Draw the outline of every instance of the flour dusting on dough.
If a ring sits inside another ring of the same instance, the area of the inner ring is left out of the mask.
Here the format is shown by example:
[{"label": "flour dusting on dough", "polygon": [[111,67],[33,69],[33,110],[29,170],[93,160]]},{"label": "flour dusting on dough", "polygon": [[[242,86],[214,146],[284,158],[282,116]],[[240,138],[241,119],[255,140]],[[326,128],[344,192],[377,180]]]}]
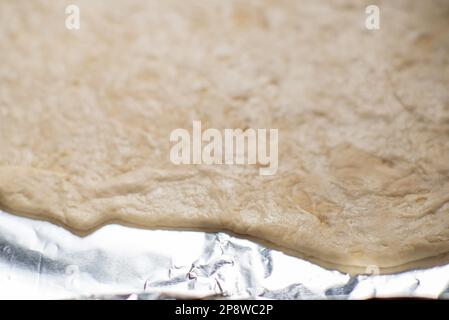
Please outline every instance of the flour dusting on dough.
[{"label": "flour dusting on dough", "polygon": [[[88,230],[113,220],[151,227],[208,228],[231,231],[267,240],[280,246],[336,264],[385,267],[396,266],[449,251],[449,41],[449,7],[446,1],[375,1],[381,8],[381,29],[375,32],[364,29],[365,1],[175,0],[155,1],[82,0],[69,2],[80,6],[81,30],[67,30],[64,26],[66,1],[0,1],[0,206],[17,213],[52,219],[76,230]],[[259,176],[257,166],[176,166],[169,161],[169,133],[176,128],[190,128],[193,120],[200,120],[205,128],[279,128],[279,168],[275,176]]]}]

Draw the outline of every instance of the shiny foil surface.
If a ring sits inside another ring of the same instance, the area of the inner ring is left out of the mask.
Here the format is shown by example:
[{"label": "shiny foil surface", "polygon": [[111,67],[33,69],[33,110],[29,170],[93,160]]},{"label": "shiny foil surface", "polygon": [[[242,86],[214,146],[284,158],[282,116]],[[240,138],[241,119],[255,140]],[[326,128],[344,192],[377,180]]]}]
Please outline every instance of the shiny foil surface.
[{"label": "shiny foil surface", "polygon": [[414,270],[392,275],[362,275],[352,276],[336,271],[328,270],[309,262],[224,233],[212,233],[185,231],[148,230],[115,225],[107,225],[85,237],[80,237],[59,226],[46,222],[16,216],[0,211],[0,299],[221,299],[363,299],[375,297],[398,297],[449,298],[449,265],[420,270]]}]

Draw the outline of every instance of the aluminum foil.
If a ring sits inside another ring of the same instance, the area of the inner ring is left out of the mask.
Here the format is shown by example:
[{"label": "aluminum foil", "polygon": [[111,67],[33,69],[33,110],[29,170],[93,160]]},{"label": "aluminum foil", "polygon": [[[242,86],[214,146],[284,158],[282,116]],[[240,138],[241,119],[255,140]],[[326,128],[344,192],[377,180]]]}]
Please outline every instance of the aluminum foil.
[{"label": "aluminum foil", "polygon": [[209,298],[278,299],[362,299],[376,297],[408,297],[449,298],[449,265],[422,270],[414,270],[393,275],[362,275],[352,276],[336,271],[328,270],[309,262],[224,233],[210,233],[186,231],[147,230],[115,225],[108,225],[85,237],[79,237],[59,226],[46,222],[16,216],[0,211],[0,299],[73,299],[82,298],[131,299]]}]

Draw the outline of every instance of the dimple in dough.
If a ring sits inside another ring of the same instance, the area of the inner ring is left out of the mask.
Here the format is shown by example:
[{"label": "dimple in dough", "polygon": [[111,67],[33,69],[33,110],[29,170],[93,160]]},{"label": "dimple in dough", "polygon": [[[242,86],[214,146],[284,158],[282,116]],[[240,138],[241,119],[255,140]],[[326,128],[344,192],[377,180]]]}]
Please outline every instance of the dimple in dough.
[{"label": "dimple in dough", "polygon": [[[0,10],[0,205],[13,212],[53,220],[74,230],[85,231],[115,220],[140,226],[227,230],[272,242],[281,247],[336,265],[394,267],[449,252],[449,18],[449,7],[446,1],[381,1],[381,30],[369,31],[364,28],[364,2],[357,1],[232,0],[228,1],[134,1],[77,1],[81,14],[81,30],[65,29],[65,1],[1,1]],[[257,166],[194,165],[176,166],[169,161],[169,133],[176,128],[191,128],[192,120],[200,120],[205,128],[279,128],[279,169],[274,176],[259,176]]]}]

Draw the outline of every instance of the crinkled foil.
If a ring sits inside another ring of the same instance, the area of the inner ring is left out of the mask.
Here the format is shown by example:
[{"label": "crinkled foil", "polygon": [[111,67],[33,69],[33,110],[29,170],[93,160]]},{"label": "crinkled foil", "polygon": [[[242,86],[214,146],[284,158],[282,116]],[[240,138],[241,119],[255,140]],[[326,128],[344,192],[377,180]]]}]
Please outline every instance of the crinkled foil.
[{"label": "crinkled foil", "polygon": [[210,298],[277,299],[362,299],[376,297],[408,297],[449,298],[449,265],[422,270],[414,270],[393,275],[362,275],[352,276],[336,271],[327,270],[307,261],[272,250],[250,241],[241,239],[222,233],[211,233],[186,231],[147,230],[114,225],[108,225],[85,237],[76,236],[63,228],[47,222],[19,217],[0,211],[0,299],[73,299],[82,298],[133,299]]}]

